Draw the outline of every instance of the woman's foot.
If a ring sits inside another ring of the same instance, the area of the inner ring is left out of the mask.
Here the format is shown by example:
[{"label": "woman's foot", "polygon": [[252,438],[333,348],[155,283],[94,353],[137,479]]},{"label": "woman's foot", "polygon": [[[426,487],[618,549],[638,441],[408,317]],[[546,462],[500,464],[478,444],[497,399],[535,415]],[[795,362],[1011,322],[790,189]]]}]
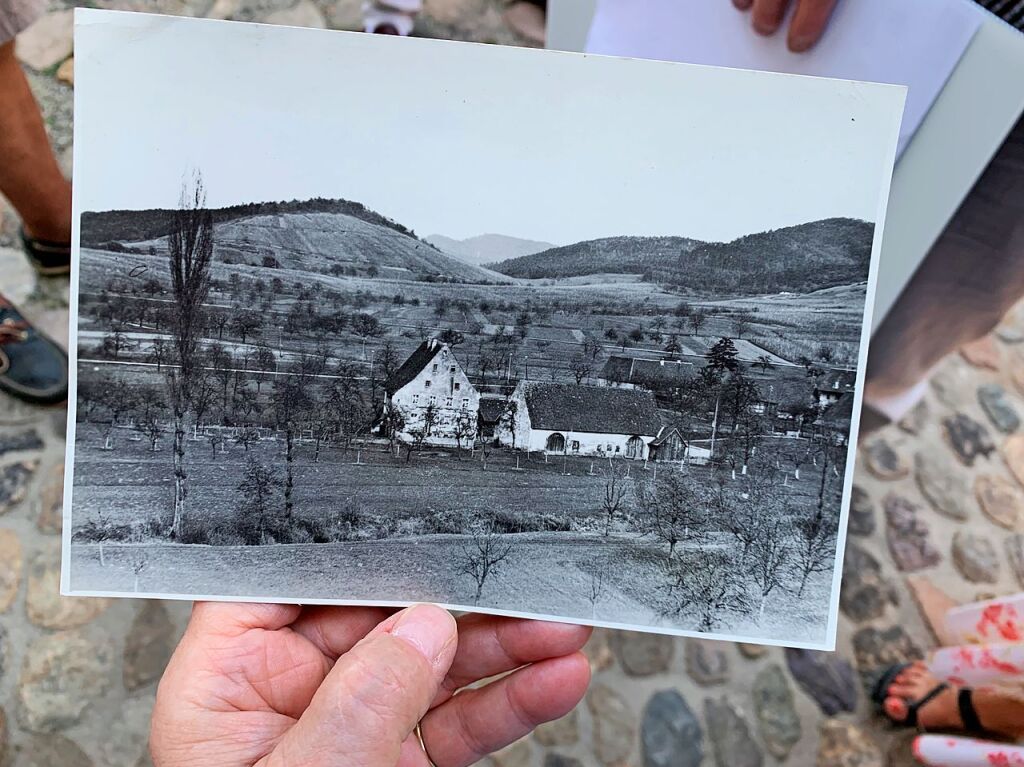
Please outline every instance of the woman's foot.
[{"label": "woman's foot", "polygon": [[933,676],[923,662],[917,661],[901,671],[889,685],[883,704],[883,709],[887,716],[897,724],[913,724],[907,720],[911,715],[911,708],[916,701],[926,701],[917,708],[916,725],[925,731],[940,730],[962,731],[964,727],[958,704],[959,689],[952,685],[946,685],[929,699],[924,700],[944,683]]}]

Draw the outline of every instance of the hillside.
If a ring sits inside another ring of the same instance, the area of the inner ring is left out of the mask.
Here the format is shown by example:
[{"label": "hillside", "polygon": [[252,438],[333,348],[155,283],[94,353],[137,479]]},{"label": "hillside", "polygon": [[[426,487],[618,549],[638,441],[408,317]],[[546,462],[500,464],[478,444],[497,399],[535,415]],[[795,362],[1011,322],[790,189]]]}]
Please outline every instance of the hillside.
[{"label": "hillside", "polygon": [[571,277],[607,273],[625,273],[642,274],[654,269],[664,268],[665,264],[678,262],[681,254],[687,253],[702,243],[698,241],[680,237],[640,237],[621,236],[587,241],[556,248],[494,264],[493,269],[506,275],[532,279]]},{"label": "hillside", "polygon": [[473,265],[492,264],[552,249],[553,244],[523,239],[497,234],[486,234],[462,240],[457,240],[441,235],[426,236],[425,241],[447,254]]},{"label": "hillside", "polygon": [[748,293],[807,292],[862,281],[867,277],[874,230],[874,224],[851,219],[835,218],[745,236],[728,243],[706,243],[679,237],[617,237],[583,242],[503,262],[492,268],[509,276],[534,279],[568,277],[609,272],[644,274],[650,279],[699,292],[707,291]]},{"label": "hillside", "polygon": [[[456,260],[418,239],[406,228],[358,204],[344,201],[313,200],[305,203],[273,203],[241,206],[214,210],[214,258],[219,262],[307,270],[326,274],[394,277],[425,280],[433,279],[466,282],[502,282],[507,278],[494,272]],[[84,246],[102,249],[165,253],[173,212],[168,210],[118,211],[82,214],[82,241]]]}]

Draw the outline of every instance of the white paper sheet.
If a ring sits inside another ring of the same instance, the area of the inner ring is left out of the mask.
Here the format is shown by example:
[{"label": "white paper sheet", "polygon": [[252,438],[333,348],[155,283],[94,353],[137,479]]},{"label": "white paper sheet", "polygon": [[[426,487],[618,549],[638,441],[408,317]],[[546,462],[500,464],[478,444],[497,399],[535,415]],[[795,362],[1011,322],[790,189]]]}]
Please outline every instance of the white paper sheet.
[{"label": "white paper sheet", "polygon": [[900,154],[912,138],[982,23],[983,13],[971,3],[960,0],[850,0],[840,3],[821,43],[809,53],[795,54],[788,50],[784,32],[768,38],[753,34],[749,13],[739,13],[728,0],[601,0],[590,34],[586,51],[595,53],[907,85],[909,90],[899,147]]}]

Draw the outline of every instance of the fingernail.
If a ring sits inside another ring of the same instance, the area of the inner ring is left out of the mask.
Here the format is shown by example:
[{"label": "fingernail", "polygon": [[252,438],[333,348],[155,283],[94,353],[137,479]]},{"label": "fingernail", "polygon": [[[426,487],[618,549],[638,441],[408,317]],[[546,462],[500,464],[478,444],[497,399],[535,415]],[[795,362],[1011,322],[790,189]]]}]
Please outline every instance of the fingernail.
[{"label": "fingernail", "polygon": [[796,35],[791,37],[788,42],[788,46],[791,51],[795,53],[802,53],[807,51],[814,46],[816,39],[814,36],[804,35]]},{"label": "fingernail", "polygon": [[391,634],[410,643],[433,665],[438,662],[455,639],[454,620],[448,612],[438,607],[430,605],[417,605],[406,610],[391,630]]}]

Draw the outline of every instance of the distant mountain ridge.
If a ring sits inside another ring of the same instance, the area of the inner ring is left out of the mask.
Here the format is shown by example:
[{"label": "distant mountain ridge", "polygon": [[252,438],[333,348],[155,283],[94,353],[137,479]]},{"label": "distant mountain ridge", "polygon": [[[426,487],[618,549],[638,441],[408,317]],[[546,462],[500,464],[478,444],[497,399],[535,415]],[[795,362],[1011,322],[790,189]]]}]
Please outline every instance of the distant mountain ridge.
[{"label": "distant mountain ridge", "polygon": [[474,265],[483,265],[497,263],[552,249],[556,247],[550,243],[524,239],[498,234],[486,234],[459,240],[436,234],[426,237],[425,241],[442,251],[461,260]]},{"label": "distant mountain ridge", "polygon": [[867,280],[875,224],[848,218],[831,218],[804,224],[744,236],[728,243],[709,243],[681,237],[616,237],[587,241],[509,260],[492,266],[494,270],[512,277],[532,279],[573,277],[604,273],[628,273],[645,275],[649,279],[699,291],[716,290],[742,293],[807,292]]}]

